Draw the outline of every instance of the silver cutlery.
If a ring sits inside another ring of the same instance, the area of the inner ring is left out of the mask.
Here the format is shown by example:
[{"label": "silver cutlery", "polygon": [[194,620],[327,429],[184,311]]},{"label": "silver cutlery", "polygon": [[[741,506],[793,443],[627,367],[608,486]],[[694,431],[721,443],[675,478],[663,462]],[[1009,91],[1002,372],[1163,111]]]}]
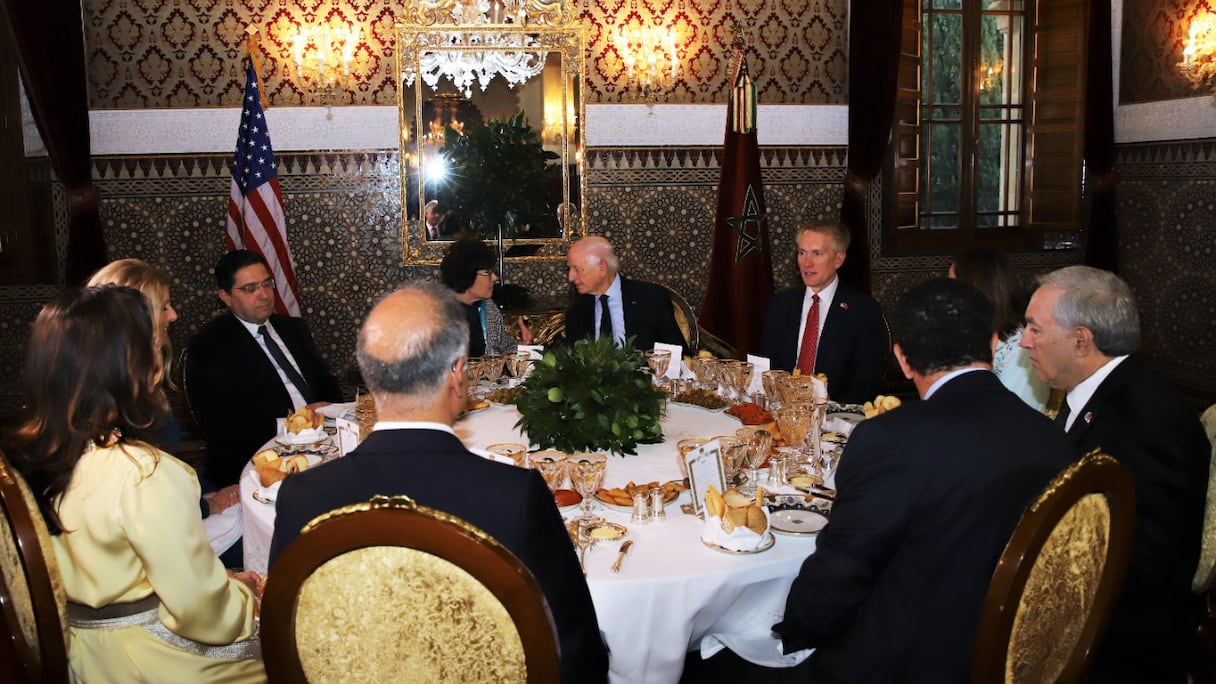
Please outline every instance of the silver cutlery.
[{"label": "silver cutlery", "polygon": [[616,558],[610,569],[614,573],[619,573],[623,559],[633,544],[633,540],[626,540],[622,545]]}]

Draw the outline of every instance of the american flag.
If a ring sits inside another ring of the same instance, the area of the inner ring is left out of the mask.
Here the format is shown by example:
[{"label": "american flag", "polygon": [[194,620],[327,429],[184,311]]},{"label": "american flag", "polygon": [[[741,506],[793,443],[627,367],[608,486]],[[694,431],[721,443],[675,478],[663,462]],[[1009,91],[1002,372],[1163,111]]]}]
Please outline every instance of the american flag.
[{"label": "american flag", "polygon": [[287,239],[281,194],[274,155],[259,91],[257,74],[251,58],[248,64],[242,115],[231,173],[232,177],[226,232],[227,250],[247,249],[260,253],[265,257],[276,282],[275,311],[282,314],[300,317],[297,282]]}]

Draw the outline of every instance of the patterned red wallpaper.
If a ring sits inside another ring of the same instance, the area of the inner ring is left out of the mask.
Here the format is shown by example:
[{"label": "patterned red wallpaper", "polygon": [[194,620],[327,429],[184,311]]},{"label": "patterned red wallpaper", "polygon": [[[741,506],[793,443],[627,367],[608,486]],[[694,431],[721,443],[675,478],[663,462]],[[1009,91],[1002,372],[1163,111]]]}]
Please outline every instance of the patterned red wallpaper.
[{"label": "patterned red wallpaper", "polygon": [[[398,0],[84,0],[85,41],[89,61],[90,105],[93,109],[235,107],[242,94],[246,26],[258,26],[263,52],[263,79],[270,105],[395,105],[394,30]],[[587,98],[590,103],[639,101],[628,89],[624,68],[612,38],[621,23],[660,23],[677,31],[681,68],[675,81],[648,101],[663,103],[724,103],[729,56],[723,50],[738,22],[753,45],[748,65],[756,82],[761,103],[842,104],[846,102],[847,0],[587,0],[582,15],[587,27]],[[295,76],[291,42],[299,27],[330,23],[360,27],[360,40],[352,60],[350,87],[331,93],[316,92],[300,84]]]},{"label": "patterned red wallpaper", "polygon": [[1216,12],[1216,0],[1123,0],[1123,19],[1122,42],[1120,54],[1119,93],[1120,104],[1129,104],[1194,97],[1204,92],[1195,90],[1176,66],[1182,60],[1183,42],[1189,29],[1191,18],[1202,11]]}]

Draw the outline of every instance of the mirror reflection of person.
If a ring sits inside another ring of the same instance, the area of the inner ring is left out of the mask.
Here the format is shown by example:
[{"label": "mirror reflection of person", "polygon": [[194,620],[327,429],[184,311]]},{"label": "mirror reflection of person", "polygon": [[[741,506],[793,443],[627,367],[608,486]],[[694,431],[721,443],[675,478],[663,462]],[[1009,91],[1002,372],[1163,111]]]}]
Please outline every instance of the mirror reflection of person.
[{"label": "mirror reflection of person", "polygon": [[[457,294],[457,298],[463,304],[470,330],[468,356],[475,357],[491,354],[506,354],[516,351],[517,341],[507,332],[502,314],[492,300],[495,285],[499,279],[496,269],[496,255],[494,249],[482,241],[473,239],[458,239],[450,245],[440,265],[440,273],[443,283]],[[518,321],[523,344],[532,344],[533,336],[521,315]]]},{"label": "mirror reflection of person", "polygon": [[424,222],[427,240],[433,241],[442,239],[440,233],[440,225],[443,219],[443,214],[438,210],[438,200],[429,200],[424,207]]}]

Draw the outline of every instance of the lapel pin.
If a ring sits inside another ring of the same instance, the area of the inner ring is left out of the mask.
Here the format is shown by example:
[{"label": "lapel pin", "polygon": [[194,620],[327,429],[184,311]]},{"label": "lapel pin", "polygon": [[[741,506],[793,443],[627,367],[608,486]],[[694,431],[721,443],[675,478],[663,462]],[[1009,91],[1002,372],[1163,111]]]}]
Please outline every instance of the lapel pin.
[{"label": "lapel pin", "polygon": [[1091,412],[1086,412],[1084,416],[1083,417],[1084,421],[1088,424],[1092,422],[1093,418],[1093,413]]},{"label": "lapel pin", "polygon": [[843,310],[848,310],[849,307],[847,302],[841,302],[839,307]]}]

